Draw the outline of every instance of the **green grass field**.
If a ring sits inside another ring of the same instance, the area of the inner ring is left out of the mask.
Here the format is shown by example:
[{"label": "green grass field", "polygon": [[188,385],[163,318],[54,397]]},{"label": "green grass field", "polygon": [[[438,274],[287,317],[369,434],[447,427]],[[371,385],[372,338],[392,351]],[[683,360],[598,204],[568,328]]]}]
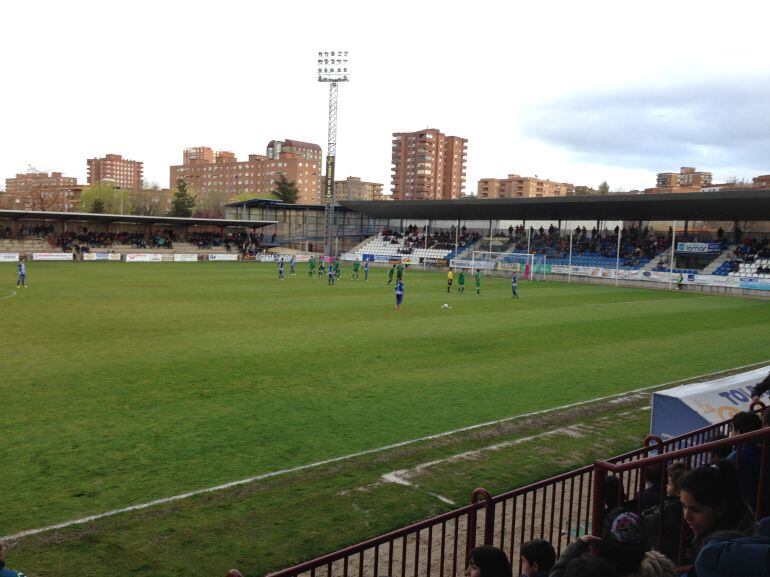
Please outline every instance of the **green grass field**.
[{"label": "green grass field", "polygon": [[[770,331],[770,302],[696,294],[558,283],[521,283],[519,300],[512,300],[507,279],[484,278],[478,297],[469,281],[464,295],[446,295],[445,274],[407,270],[405,305],[397,312],[384,269],[373,269],[368,282],[351,280],[349,265],[336,287],[306,276],[306,267],[281,283],[274,265],[243,263],[146,264],[29,262],[28,289],[14,289],[15,265],[0,264],[0,389],[2,424],[0,494],[13,497],[4,499],[0,536],[198,489],[496,419],[766,360]],[[132,575],[195,574],[180,561],[179,569],[132,571]],[[52,563],[68,557],[62,552],[47,552]],[[273,569],[287,564],[284,559],[273,559]],[[312,491],[307,482],[298,491]],[[186,510],[182,500],[174,511]]]}]

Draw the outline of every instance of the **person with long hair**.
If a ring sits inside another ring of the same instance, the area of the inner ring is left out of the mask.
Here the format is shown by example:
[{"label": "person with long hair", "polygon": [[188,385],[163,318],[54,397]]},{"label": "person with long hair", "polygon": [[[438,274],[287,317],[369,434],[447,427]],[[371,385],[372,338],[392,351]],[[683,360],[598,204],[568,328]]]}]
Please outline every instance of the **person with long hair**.
[{"label": "person with long hair", "polygon": [[510,563],[505,553],[501,550],[495,547],[489,546],[481,546],[472,550],[469,556],[468,565],[465,573],[465,577],[512,577],[512,571]]}]

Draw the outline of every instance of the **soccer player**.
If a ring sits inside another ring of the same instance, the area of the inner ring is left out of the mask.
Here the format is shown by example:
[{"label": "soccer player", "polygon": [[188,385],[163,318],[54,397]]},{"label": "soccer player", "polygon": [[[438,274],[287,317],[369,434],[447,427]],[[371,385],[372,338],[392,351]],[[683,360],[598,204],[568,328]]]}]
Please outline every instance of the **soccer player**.
[{"label": "soccer player", "polygon": [[337,257],[334,262],[334,272],[336,280],[341,278],[341,262],[339,258],[340,257]]},{"label": "soccer player", "polygon": [[396,268],[396,277],[397,281],[403,279],[404,266],[400,263],[399,263]]},{"label": "soccer player", "polygon": [[518,299],[519,297],[517,290],[518,282],[517,273],[515,270],[512,275],[512,299],[514,298]]},{"label": "soccer player", "polygon": [[677,290],[682,290],[683,288],[684,278],[682,274],[680,273],[676,280],[677,286]]},{"label": "soccer player", "polygon": [[449,295],[453,282],[453,277],[454,277],[452,269],[450,268],[448,272],[447,279],[447,292]]},{"label": "soccer player", "polygon": [[285,280],[284,273],[284,261],[283,257],[280,257],[279,262],[279,266],[278,270],[279,274],[278,276],[279,280]]},{"label": "soccer player", "polygon": [[335,275],[336,277],[334,266],[333,268],[332,263],[329,263],[328,270],[328,284],[330,285],[334,285],[335,283]]},{"label": "soccer player", "polygon": [[360,279],[359,278],[359,273],[360,263],[357,259],[353,264],[353,271],[352,278],[356,280]]},{"label": "soccer player", "polygon": [[396,304],[396,310],[400,310],[400,307],[402,303],[404,294],[404,285],[402,279],[398,279],[395,286]]},{"label": "soccer player", "polygon": [[367,260],[365,261],[364,262],[364,269],[365,281],[368,281],[369,269],[369,261]]},{"label": "soccer player", "polygon": [[458,294],[463,294],[464,292],[465,277],[464,273],[464,269],[461,269],[459,274],[458,277]]},{"label": "soccer player", "polygon": [[316,275],[315,274],[315,265],[316,267],[315,259],[314,255],[311,255],[309,262],[309,271],[308,275],[310,279],[311,278]]},{"label": "soccer player", "polygon": [[392,265],[390,269],[388,271],[388,280],[387,284],[389,285],[393,281],[393,277],[395,272],[395,265]]},{"label": "soccer player", "polygon": [[295,257],[296,256],[292,255],[290,261],[290,275],[292,276],[296,276],[295,269],[295,263],[296,265]]},{"label": "soccer player", "polygon": [[474,276],[475,280],[475,284],[476,294],[480,294],[481,275],[480,270],[478,268]]},{"label": "soccer player", "polygon": [[23,256],[21,256],[18,265],[18,277],[16,287],[28,288],[26,284],[26,269],[25,260]]},{"label": "soccer player", "polygon": [[324,259],[323,257],[319,257],[319,259],[318,278],[319,278],[324,275],[325,270]]}]

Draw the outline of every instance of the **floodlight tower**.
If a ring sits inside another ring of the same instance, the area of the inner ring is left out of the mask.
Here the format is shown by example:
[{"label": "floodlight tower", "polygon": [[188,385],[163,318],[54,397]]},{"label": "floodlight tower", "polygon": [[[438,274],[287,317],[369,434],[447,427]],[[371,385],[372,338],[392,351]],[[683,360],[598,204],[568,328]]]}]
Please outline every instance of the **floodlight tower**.
[{"label": "floodlight tower", "polygon": [[326,163],[326,173],[324,189],[325,222],[324,253],[327,257],[333,255],[333,239],[335,235],[334,220],[334,206],[335,202],[334,185],[334,177],[336,149],[338,83],[350,81],[350,71],[348,57],[348,51],[319,51],[317,59],[317,81],[322,82],[329,82],[329,88],[328,145]]}]

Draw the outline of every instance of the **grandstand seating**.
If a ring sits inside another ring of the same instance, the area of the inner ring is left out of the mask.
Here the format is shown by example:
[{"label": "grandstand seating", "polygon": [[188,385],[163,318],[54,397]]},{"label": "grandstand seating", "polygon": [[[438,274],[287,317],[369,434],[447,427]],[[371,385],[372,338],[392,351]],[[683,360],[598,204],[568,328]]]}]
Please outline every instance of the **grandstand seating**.
[{"label": "grandstand seating", "polygon": [[725,261],[714,274],[722,276],[734,276],[747,278],[770,279],[770,273],[758,271],[770,270],[770,258],[760,258],[751,263],[745,262],[737,264],[738,269],[731,271],[731,267],[737,266]]}]

